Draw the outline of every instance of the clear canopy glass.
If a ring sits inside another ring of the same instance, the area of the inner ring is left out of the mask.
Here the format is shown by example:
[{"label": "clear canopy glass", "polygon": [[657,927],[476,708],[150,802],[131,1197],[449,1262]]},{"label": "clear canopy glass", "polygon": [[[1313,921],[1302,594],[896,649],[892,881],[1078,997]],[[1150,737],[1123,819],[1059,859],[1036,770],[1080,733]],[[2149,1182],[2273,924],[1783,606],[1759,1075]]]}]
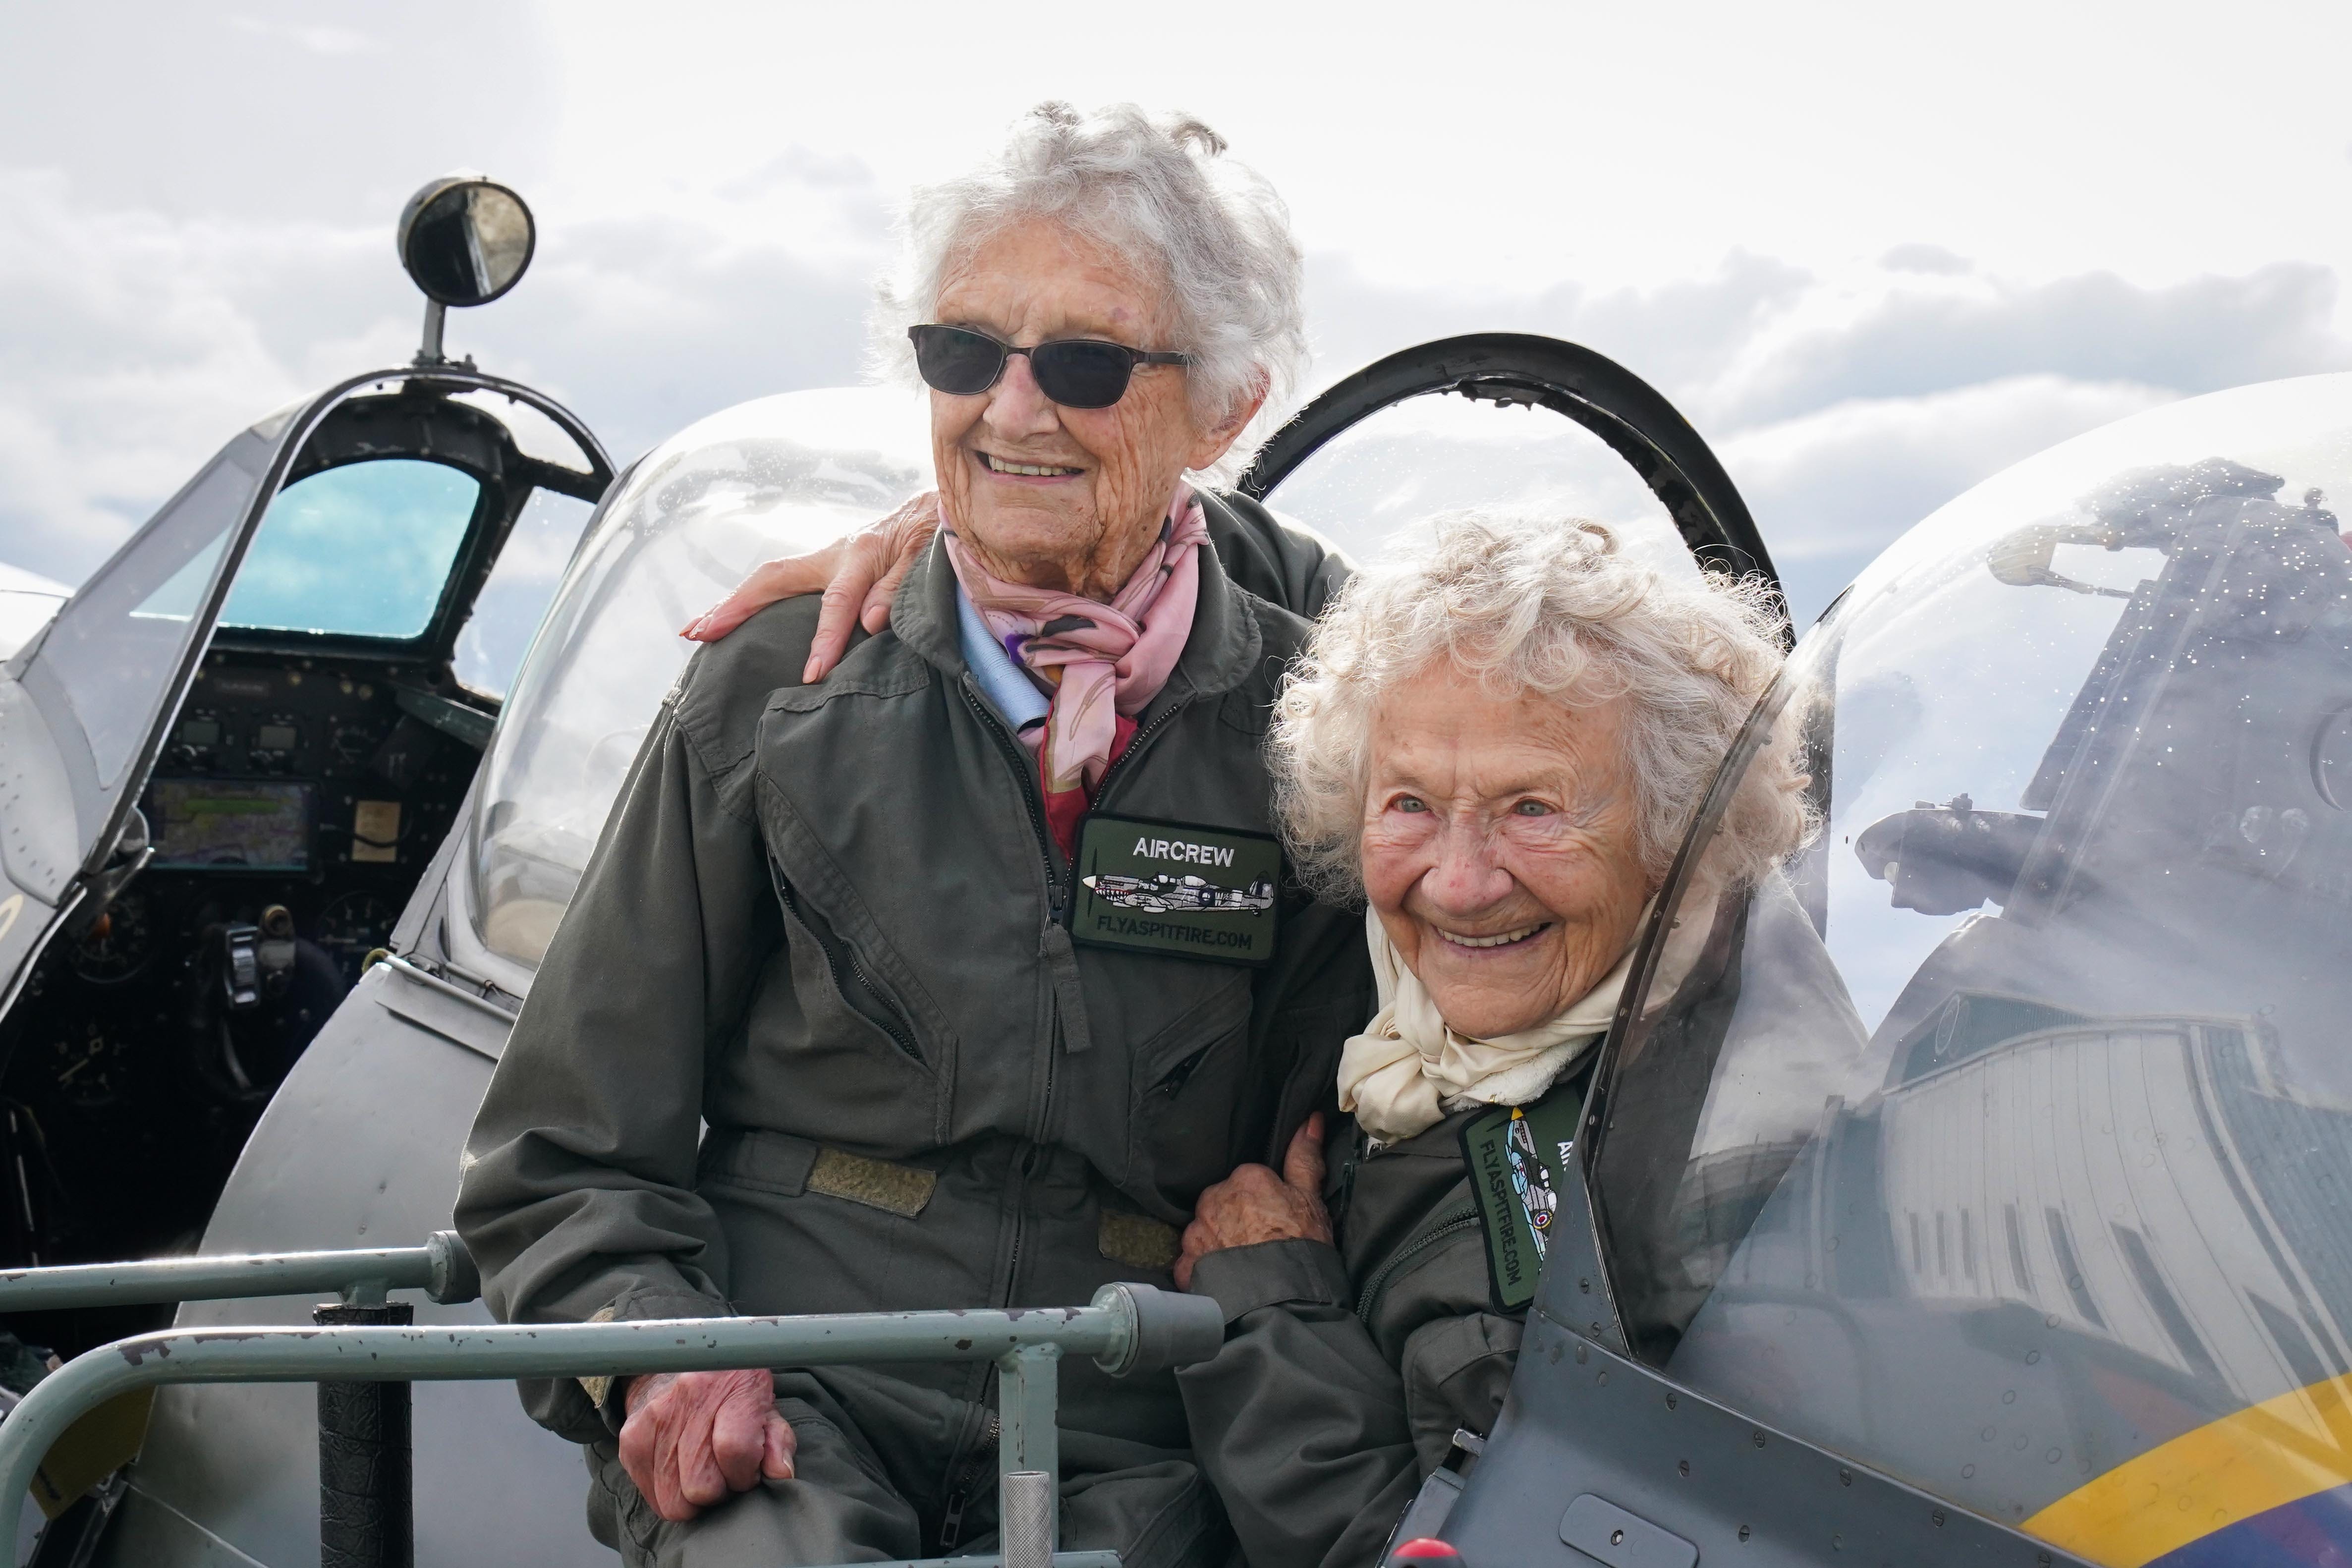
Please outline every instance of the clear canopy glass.
[{"label": "clear canopy glass", "polygon": [[1270,506],[1324,534],[1357,561],[1371,559],[1391,537],[1444,511],[1473,509],[1515,513],[1532,511],[1591,519],[1612,525],[1626,550],[1661,570],[1696,581],[1697,567],[1665,509],[1628,463],[1584,426],[1552,410],[1532,405],[1503,405],[1452,395],[1427,395],[1408,399],[1354,423],[1309,457],[1266,498]]},{"label": "clear canopy glass", "polygon": [[925,405],[898,390],[856,387],[782,395],[740,405],[688,427],[636,463],[608,498],[569,569],[507,705],[486,763],[473,828],[473,912],[479,941],[495,954],[522,966],[536,966],[574,889],[631,760],[694,646],[677,634],[763,560],[811,550],[891,510],[931,482]]},{"label": "clear canopy glass", "polygon": [[[2352,374],[2251,386],[2158,409],[2064,444],[1985,483],[1928,518],[1869,569],[1804,641],[1700,812],[1648,994],[1613,1052],[1594,1178],[1622,1315],[1637,1355],[1741,1412],[2100,1561],[2142,1563],[2279,1507],[2347,1521],[2344,1374],[2352,1363],[2352,559],[2331,504],[2352,497]],[[1802,847],[1754,842],[1755,791],[1808,791],[1820,825]]]},{"label": "clear canopy glass", "polygon": [[457,637],[453,657],[454,674],[465,687],[484,696],[504,698],[593,513],[589,503],[540,487],[531,490]]}]

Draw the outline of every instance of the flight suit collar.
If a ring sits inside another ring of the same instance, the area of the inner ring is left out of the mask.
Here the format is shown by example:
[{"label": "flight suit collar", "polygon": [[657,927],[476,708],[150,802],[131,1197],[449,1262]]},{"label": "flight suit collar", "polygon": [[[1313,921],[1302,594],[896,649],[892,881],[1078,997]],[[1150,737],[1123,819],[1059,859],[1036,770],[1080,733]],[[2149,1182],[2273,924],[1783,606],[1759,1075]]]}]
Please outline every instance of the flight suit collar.
[{"label": "flight suit collar", "polygon": [[[1257,664],[1263,647],[1262,631],[1243,591],[1231,581],[1213,546],[1202,546],[1199,591],[1191,635],[1165,689],[1149,704],[1141,717],[1146,721],[1172,702],[1221,694],[1241,685]],[[968,672],[960,640],[956,577],[942,540],[936,538],[912,568],[891,603],[891,625],[901,641],[951,680],[961,680]],[[1214,498],[1203,496],[1203,505],[1216,505]]]}]

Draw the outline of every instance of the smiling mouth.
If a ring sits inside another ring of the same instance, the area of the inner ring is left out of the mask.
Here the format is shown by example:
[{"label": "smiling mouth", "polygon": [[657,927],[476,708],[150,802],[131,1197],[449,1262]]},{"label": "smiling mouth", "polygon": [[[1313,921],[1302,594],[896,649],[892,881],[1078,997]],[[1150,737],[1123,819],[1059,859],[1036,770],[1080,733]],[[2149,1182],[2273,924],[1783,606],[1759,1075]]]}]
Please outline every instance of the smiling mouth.
[{"label": "smiling mouth", "polygon": [[982,449],[977,454],[984,467],[991,472],[1013,476],[1055,478],[1075,476],[1084,471],[1076,468],[1045,464],[1023,464],[999,458]]},{"label": "smiling mouth", "polygon": [[1544,921],[1509,931],[1492,935],[1477,936],[1451,932],[1440,928],[1433,928],[1443,940],[1454,946],[1471,949],[1494,949],[1519,943],[1535,937],[1549,928],[1551,922]]}]

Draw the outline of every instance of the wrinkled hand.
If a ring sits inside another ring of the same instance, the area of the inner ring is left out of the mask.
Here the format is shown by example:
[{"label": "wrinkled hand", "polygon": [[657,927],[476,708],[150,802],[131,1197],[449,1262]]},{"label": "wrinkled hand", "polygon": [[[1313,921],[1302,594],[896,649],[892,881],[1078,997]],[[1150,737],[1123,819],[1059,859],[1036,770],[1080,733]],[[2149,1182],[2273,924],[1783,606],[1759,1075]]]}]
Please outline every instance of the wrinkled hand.
[{"label": "wrinkled hand", "polygon": [[789,1424],[775,1412],[772,1374],[764,1370],[650,1374],[632,1380],[625,1395],[628,1414],[619,1436],[619,1456],[628,1475],[663,1519],[677,1523],[694,1519],[705,1508],[759,1484],[761,1479],[791,1479],[797,1440]]},{"label": "wrinkled hand", "polygon": [[700,643],[721,640],[758,611],[782,599],[821,591],[824,600],[803,679],[807,684],[822,679],[841,660],[853,629],[862,624],[869,633],[877,633],[888,624],[890,600],[913,563],[928,547],[940,521],[937,492],[924,492],[859,531],[808,554],[777,559],[756,567],[726,598],[683,628],[679,636]]},{"label": "wrinkled hand", "polygon": [[1244,1164],[1203,1193],[1182,1238],[1181,1251],[1172,1271],[1179,1288],[1189,1289],[1197,1259],[1214,1251],[1279,1239],[1331,1240],[1334,1233],[1321,1194],[1326,1167],[1323,1152],[1324,1120],[1318,1111],[1298,1130],[1286,1150],[1281,1175],[1263,1164]]}]

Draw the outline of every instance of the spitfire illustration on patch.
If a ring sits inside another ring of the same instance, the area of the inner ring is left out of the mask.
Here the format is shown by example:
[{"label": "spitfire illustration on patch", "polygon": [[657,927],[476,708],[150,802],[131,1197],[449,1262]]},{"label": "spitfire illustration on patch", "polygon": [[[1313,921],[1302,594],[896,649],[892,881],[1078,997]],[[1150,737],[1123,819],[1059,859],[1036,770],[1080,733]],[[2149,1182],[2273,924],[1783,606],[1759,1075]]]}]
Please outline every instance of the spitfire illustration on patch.
[{"label": "spitfire illustration on patch", "polygon": [[1274,907],[1275,890],[1271,881],[1260,878],[1243,889],[1220,886],[1191,873],[1176,878],[1162,873],[1149,879],[1116,874],[1100,874],[1083,877],[1080,881],[1105,903],[1119,908],[1160,912],[1181,910],[1260,913]]},{"label": "spitfire illustration on patch", "polygon": [[1538,1151],[1529,1121],[1521,1109],[1514,1107],[1511,1113],[1507,1142],[1511,1183],[1527,1215],[1538,1260],[1546,1256],[1548,1233],[1559,1203],[1554,1179],[1545,1167]]}]

